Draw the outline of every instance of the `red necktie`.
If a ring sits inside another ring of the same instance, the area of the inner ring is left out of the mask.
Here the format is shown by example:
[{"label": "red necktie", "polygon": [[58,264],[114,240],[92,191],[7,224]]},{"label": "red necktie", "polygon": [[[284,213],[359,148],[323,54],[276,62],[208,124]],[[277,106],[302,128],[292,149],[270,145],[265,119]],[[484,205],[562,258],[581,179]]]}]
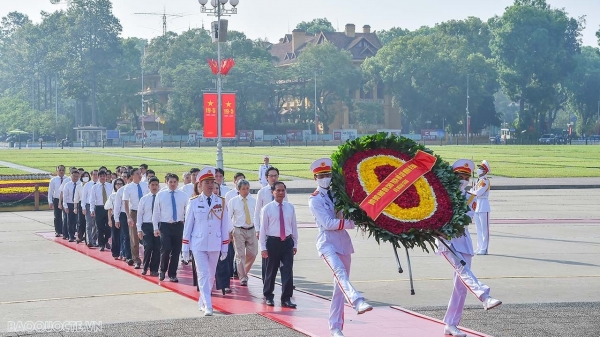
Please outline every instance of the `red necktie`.
[{"label": "red necktie", "polygon": [[281,241],[285,241],[286,237],[285,233],[285,229],[284,216],[283,212],[282,203],[280,203],[279,206],[279,212],[280,220],[279,218],[280,224],[280,237]]}]

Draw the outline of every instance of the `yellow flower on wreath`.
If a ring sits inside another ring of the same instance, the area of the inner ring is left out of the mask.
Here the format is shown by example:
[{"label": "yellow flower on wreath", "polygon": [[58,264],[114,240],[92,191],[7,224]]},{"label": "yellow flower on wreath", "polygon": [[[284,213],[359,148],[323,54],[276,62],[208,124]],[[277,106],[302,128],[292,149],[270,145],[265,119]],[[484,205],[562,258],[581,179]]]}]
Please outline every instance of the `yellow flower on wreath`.
[{"label": "yellow flower on wreath", "polygon": [[[383,213],[389,217],[400,221],[417,222],[431,217],[435,212],[437,208],[437,204],[434,193],[432,188],[424,177],[420,177],[414,184],[421,201],[417,207],[407,208],[403,208],[393,202],[385,208]],[[364,190],[369,194],[379,186],[380,182],[375,172],[376,168],[382,166],[389,165],[395,168],[402,166],[405,162],[398,158],[386,155],[379,155],[367,158],[360,162],[358,166],[359,177],[360,183]]]}]

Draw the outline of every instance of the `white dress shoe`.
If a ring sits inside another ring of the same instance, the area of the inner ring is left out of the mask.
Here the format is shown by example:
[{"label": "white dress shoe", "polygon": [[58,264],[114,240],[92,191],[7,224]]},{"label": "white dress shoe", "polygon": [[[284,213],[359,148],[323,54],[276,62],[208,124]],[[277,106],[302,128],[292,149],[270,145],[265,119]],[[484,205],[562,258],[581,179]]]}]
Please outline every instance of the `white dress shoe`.
[{"label": "white dress shoe", "polygon": [[477,250],[476,255],[488,255],[487,251],[478,251]]},{"label": "white dress shoe", "polygon": [[446,325],[444,329],[444,334],[447,335],[462,337],[466,337],[467,335],[467,334],[459,330],[456,326],[452,325]]},{"label": "white dress shoe", "polygon": [[502,303],[503,302],[499,300],[492,297],[488,297],[487,299],[483,301],[483,306],[485,310],[489,310],[496,307],[500,306]]},{"label": "white dress shoe", "polygon": [[357,304],[355,308],[357,312],[357,314],[362,314],[373,309],[373,307],[365,301],[364,300],[360,300]]},{"label": "white dress shoe", "polygon": [[204,317],[205,316],[213,316],[213,310],[212,308],[209,308],[205,309]]},{"label": "white dress shoe", "polygon": [[330,331],[330,336],[333,337],[344,337],[344,336],[341,330],[339,329],[335,329]]}]

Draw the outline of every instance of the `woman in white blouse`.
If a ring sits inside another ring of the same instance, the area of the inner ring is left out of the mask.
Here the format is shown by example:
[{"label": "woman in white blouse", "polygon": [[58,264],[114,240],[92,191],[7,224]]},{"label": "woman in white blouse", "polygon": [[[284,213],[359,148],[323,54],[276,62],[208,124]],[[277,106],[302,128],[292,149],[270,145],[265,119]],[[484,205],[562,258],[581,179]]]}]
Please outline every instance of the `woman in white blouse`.
[{"label": "woman in white blouse", "polygon": [[115,226],[115,221],[113,215],[113,211],[115,207],[114,203],[116,195],[119,189],[125,185],[123,179],[118,178],[114,180],[113,187],[113,193],[108,197],[104,207],[108,211],[109,225],[111,229],[111,233],[112,243],[111,249],[112,255],[115,260],[119,260],[124,259],[123,255],[120,248],[120,235],[121,229]]}]

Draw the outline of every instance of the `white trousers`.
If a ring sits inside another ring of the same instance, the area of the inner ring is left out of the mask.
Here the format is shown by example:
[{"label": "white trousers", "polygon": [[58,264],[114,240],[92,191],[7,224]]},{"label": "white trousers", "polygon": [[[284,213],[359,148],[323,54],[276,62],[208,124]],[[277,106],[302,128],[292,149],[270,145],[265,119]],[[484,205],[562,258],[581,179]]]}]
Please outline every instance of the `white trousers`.
[{"label": "white trousers", "polygon": [[477,247],[476,252],[482,252],[487,253],[488,249],[489,241],[489,212],[475,212],[474,215],[477,231]]},{"label": "white trousers", "polygon": [[349,276],[351,261],[351,255],[343,255],[335,253],[324,253],[322,256],[325,262],[331,269],[334,275],[334,289],[330,308],[329,323],[329,329],[343,329],[344,317],[344,299],[354,307],[356,301],[363,298],[361,294],[357,292],[350,282]]},{"label": "white trousers", "polygon": [[215,277],[216,269],[220,253],[219,251],[201,251],[191,250],[196,264],[196,269],[200,294],[198,302],[199,307],[212,309],[212,301],[211,296],[212,286],[215,281]]},{"label": "white trousers", "polygon": [[467,254],[456,252],[466,263],[466,266],[461,266],[459,258],[449,251],[442,252],[442,254],[453,267],[455,271],[454,274],[454,285],[453,290],[444,319],[442,320],[448,325],[458,325],[462,316],[467,290],[469,290],[482,302],[489,297],[490,288],[479,281],[470,269],[471,265],[472,256]]}]

